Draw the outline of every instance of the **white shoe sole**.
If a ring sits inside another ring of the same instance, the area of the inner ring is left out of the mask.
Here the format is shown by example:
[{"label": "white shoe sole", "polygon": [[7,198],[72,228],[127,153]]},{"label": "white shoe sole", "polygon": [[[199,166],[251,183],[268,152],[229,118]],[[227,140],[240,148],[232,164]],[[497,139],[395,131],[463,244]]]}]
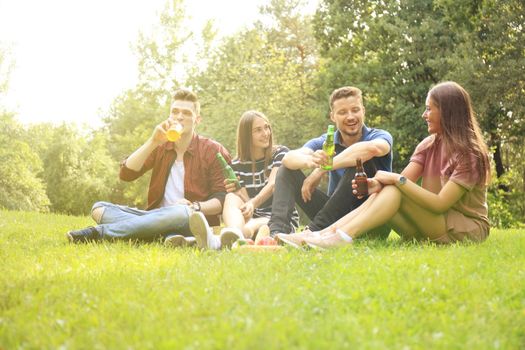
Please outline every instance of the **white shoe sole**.
[{"label": "white shoe sole", "polygon": [[200,212],[195,212],[190,215],[189,221],[189,225],[190,229],[196,240],[198,248],[204,249],[208,248],[208,233],[210,228],[204,215]]},{"label": "white shoe sole", "polygon": [[227,231],[222,232],[220,236],[221,246],[223,248],[231,248],[234,242],[238,240],[240,238],[239,235],[231,231]]},{"label": "white shoe sole", "polygon": [[280,241],[292,247],[299,249],[303,248],[303,245],[300,245],[292,241],[282,237],[280,234],[279,236],[277,236],[278,241]]},{"label": "white shoe sole", "polygon": [[306,242],[306,246],[312,249],[322,251],[326,251],[327,249],[323,247],[321,247],[312,243]]},{"label": "white shoe sole", "polygon": [[176,236],[172,236],[165,239],[164,244],[167,247],[173,248],[182,247],[187,247],[191,246],[195,244],[195,238],[193,237],[185,237],[181,235],[174,235]]}]

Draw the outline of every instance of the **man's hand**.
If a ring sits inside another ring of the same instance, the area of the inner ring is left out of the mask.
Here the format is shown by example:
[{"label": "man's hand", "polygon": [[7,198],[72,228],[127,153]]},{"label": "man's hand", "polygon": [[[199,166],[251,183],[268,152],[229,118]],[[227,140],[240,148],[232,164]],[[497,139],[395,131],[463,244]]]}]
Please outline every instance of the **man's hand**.
[{"label": "man's hand", "polygon": [[184,198],[180,199],[175,203],[185,205],[191,207],[192,207],[192,202]]},{"label": "man's hand", "polygon": [[166,135],[166,131],[170,128],[171,124],[169,120],[167,119],[156,126],[152,134],[151,139],[153,142],[160,145],[168,141]]},{"label": "man's hand", "polygon": [[322,150],[318,150],[314,152],[311,155],[310,161],[308,162],[307,163],[308,168],[318,168],[328,163],[328,155]]},{"label": "man's hand", "polygon": [[235,182],[230,181],[232,180],[226,179],[225,179],[223,183],[224,183],[225,188],[228,194],[229,193],[235,192],[237,191]]},{"label": "man's hand", "polygon": [[306,202],[310,201],[311,200],[311,196],[312,194],[319,184],[321,179],[324,172],[317,169],[316,168],[303,182],[303,184],[301,189],[302,199]]},{"label": "man's hand", "polygon": [[[368,185],[368,195],[379,192],[382,190],[383,186],[381,182],[374,178],[369,178],[367,179]],[[353,189],[352,193],[357,196],[357,185],[355,181],[356,180],[352,180],[352,189]],[[364,197],[362,196],[358,196],[356,197],[360,199]]]}]

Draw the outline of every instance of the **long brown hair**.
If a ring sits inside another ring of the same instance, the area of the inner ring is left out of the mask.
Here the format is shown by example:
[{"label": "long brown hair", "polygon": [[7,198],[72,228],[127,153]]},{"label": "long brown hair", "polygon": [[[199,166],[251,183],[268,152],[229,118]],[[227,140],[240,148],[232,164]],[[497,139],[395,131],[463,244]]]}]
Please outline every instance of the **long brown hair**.
[{"label": "long brown hair", "polygon": [[261,112],[253,110],[250,110],[243,113],[239,121],[237,131],[237,141],[236,158],[243,162],[252,161],[252,171],[255,172],[255,163],[256,159],[252,159],[252,142],[253,134],[252,129],[255,118],[263,118],[270,128],[269,146],[264,151],[264,173],[266,177],[270,174],[267,168],[272,158],[273,148],[273,134],[270,122],[266,116]]},{"label": "long brown hair", "polygon": [[[480,183],[487,184],[490,178],[490,166],[487,146],[483,139],[479,125],[472,107],[471,99],[467,91],[457,83],[453,82],[443,82],[433,87],[429,92],[429,97],[438,108],[441,115],[442,138],[448,153],[457,152],[460,156],[473,153],[477,162],[476,166],[480,175]],[[470,162],[470,157],[466,157],[460,160]]]}]

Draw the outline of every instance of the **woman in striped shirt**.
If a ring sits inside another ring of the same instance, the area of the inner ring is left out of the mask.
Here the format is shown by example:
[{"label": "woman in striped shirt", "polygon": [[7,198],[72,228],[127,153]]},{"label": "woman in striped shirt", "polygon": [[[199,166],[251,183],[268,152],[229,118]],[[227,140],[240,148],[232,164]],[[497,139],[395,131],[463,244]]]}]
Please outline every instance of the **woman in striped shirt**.
[{"label": "woman in striped shirt", "polygon": [[[237,153],[231,165],[240,181],[241,187],[237,192],[234,185],[225,180],[225,185],[228,192],[224,202],[222,216],[225,226],[221,233],[221,247],[229,247],[237,238],[255,238],[259,229],[268,223],[271,213],[272,195],[274,190],[275,178],[278,169],[285,154],[289,149],[284,146],[274,146],[270,122],[263,113],[256,111],[246,111],[240,118],[237,131]],[[291,222],[294,227],[298,227],[298,214],[295,209]]]}]

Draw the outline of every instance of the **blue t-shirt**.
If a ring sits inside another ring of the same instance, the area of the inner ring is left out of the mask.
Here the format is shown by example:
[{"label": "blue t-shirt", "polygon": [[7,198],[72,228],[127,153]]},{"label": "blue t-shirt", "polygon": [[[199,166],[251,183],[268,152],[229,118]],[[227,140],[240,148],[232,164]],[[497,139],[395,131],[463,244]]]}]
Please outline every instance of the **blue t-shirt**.
[{"label": "blue t-shirt", "polygon": [[[390,133],[384,130],[372,128],[369,128],[365,125],[363,125],[362,136],[359,141],[369,141],[379,139],[384,139],[390,146],[390,152],[381,157],[376,157],[372,158],[374,164],[377,170],[392,171],[392,153],[393,139]],[[346,168],[343,168],[335,170],[329,171],[328,195],[331,196],[342,177]],[[326,133],[318,137],[310,140],[302,146],[314,151],[322,149],[323,144],[326,139]],[[336,155],[348,148],[341,143],[341,138],[339,130],[336,130],[334,135],[335,155]]]}]

